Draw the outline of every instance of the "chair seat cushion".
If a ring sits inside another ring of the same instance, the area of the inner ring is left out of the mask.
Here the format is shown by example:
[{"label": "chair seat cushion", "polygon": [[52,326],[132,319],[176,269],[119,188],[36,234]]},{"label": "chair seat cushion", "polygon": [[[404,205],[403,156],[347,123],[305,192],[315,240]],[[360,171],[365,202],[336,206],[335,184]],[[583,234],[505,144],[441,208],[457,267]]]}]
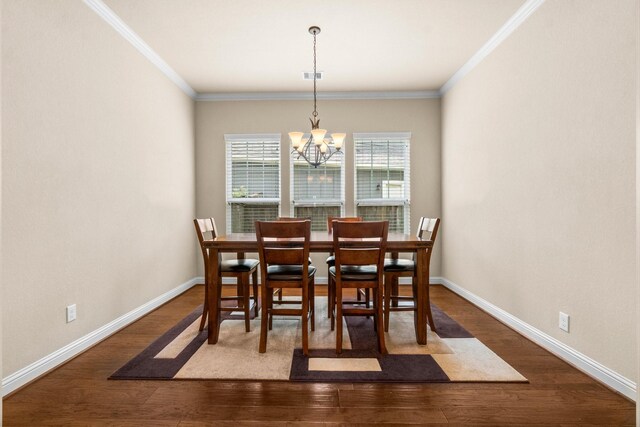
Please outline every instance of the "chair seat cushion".
[{"label": "chair seat cushion", "polygon": [[392,272],[413,271],[415,267],[414,261],[409,259],[385,259],[384,268],[385,271]]},{"label": "chair seat cushion", "polygon": [[[269,280],[280,281],[288,281],[301,280],[302,276],[302,265],[271,265],[267,267],[267,275]],[[311,277],[315,274],[317,268],[309,264],[308,271],[308,276]]]},{"label": "chair seat cushion", "polygon": [[255,259],[235,259],[233,260],[226,260],[221,262],[220,268],[221,272],[237,272],[235,273],[244,272],[248,272],[254,269],[259,265],[259,261]]},{"label": "chair seat cushion", "polygon": [[335,264],[335,255],[330,255],[326,260],[326,264],[329,266],[334,266]]},{"label": "chair seat cushion", "polygon": [[[349,281],[366,281],[377,280],[377,266],[341,266],[341,273],[342,280]],[[334,265],[328,269],[330,274],[335,277],[336,273],[336,269]]]}]

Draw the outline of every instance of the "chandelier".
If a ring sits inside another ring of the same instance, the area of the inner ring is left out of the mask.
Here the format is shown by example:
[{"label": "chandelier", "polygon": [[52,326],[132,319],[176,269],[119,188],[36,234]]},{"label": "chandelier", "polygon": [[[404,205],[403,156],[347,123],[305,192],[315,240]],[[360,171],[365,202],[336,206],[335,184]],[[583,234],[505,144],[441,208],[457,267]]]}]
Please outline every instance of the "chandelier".
[{"label": "chandelier", "polygon": [[303,142],[304,132],[289,132],[289,136],[293,147],[291,153],[298,155],[297,159],[302,158],[316,168],[320,165],[326,162],[336,153],[341,153],[342,145],[346,136],[346,133],[332,133],[330,139],[325,137],[328,130],[319,128],[319,121],[317,109],[316,56],[316,36],[321,32],[320,28],[316,26],[311,26],[308,31],[313,35],[313,95],[314,103],[313,118],[310,118],[311,126],[311,135]]}]

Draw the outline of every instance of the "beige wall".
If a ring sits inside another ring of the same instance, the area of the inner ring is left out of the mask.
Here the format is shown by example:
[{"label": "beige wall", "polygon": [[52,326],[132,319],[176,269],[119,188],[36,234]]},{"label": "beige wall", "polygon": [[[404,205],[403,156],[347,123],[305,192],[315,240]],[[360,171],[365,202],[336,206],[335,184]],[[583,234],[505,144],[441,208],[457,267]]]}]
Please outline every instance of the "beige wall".
[{"label": "beige wall", "polygon": [[[628,378],[637,379],[635,247],[635,31],[637,24],[634,0],[608,1],[549,0],[443,99],[443,276]],[[559,310],[571,315],[571,328],[568,334],[558,328]]]},{"label": "beige wall", "polygon": [[[416,228],[420,216],[439,216],[441,211],[440,172],[440,99],[423,99],[419,100],[319,100],[318,109],[320,120],[330,131],[348,132],[346,147],[346,215],[352,215],[355,211],[353,200],[353,132],[373,132],[408,131],[412,132],[411,145],[411,231]],[[282,133],[282,166],[281,172],[282,216],[289,216],[289,149],[288,132],[295,130],[306,131],[309,125],[308,119],[313,107],[312,101],[233,101],[227,102],[196,102],[196,182],[197,216],[213,216],[220,231],[226,230],[225,179],[225,133]],[[432,260],[431,276],[439,276],[440,252],[438,247]],[[317,275],[326,277],[325,256],[313,255],[313,262],[322,269]]]},{"label": "beige wall", "polygon": [[[636,293],[637,325],[640,325],[640,186],[638,183],[640,176],[640,25],[636,29],[636,126],[636,221]],[[636,340],[637,351],[636,356],[636,367],[638,371],[638,375],[640,378],[640,327],[637,327]],[[640,391],[636,387],[637,392],[636,397],[636,425],[640,426]],[[636,20],[640,23],[640,1],[636,0]]]},{"label": "beige wall", "polygon": [[[193,102],[81,1],[25,1],[3,0],[2,39],[12,41],[2,46],[2,254],[3,378],[192,278],[197,272],[192,220],[195,208],[193,130]],[[65,324],[65,306],[77,303],[78,320]]]},{"label": "beige wall", "polygon": [[[1,207],[2,193],[2,122],[2,104],[0,101],[0,378],[2,378],[2,341],[2,333],[3,329],[2,324],[2,308],[4,299],[2,289],[3,289],[2,274],[2,211]],[[3,402],[0,397],[0,425],[2,425],[2,412]],[[2,81],[2,63],[1,48],[0,51],[0,82]],[[0,3],[0,24],[2,21],[2,10],[3,8],[2,3]],[[0,99],[3,99],[2,85],[0,84]],[[2,45],[2,32],[0,29],[0,48]]]}]

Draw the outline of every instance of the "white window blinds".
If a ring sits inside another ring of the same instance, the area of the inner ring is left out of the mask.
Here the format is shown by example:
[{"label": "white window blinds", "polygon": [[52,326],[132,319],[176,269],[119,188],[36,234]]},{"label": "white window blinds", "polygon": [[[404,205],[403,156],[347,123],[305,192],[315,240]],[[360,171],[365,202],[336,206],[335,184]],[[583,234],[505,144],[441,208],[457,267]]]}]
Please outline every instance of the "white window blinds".
[{"label": "white window blinds", "polygon": [[290,187],[292,216],[300,218],[310,218],[312,223],[312,230],[317,231],[327,230],[327,216],[342,216],[344,204],[344,154],[336,154],[324,164],[315,168],[307,163],[304,159],[298,159],[294,152],[291,156],[290,169],[291,183]]},{"label": "white window blinds", "polygon": [[225,134],[226,150],[226,191],[227,213],[227,233],[255,232],[254,222],[258,220],[274,220],[279,216],[280,200],[280,134],[248,135],[233,135]]},{"label": "white window blinds", "polygon": [[410,195],[410,133],[357,133],[353,135],[355,152],[355,188],[356,216],[362,216],[364,220],[389,220],[389,231],[409,233]]}]

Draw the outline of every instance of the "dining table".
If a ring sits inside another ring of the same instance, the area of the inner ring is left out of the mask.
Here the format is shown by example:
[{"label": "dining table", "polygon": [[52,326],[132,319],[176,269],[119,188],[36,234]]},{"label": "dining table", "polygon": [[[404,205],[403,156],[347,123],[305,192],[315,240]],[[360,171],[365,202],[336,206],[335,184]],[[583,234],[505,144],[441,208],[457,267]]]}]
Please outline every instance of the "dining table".
[{"label": "dining table", "polygon": [[[208,322],[208,344],[214,344],[218,343],[220,320],[220,312],[219,308],[222,283],[220,272],[220,267],[223,253],[235,253],[258,252],[258,241],[255,233],[232,233],[225,235],[220,235],[213,239],[204,241],[203,244],[207,249],[208,276],[205,281],[208,288],[208,305],[209,309]],[[433,246],[433,241],[420,238],[414,235],[390,232],[387,238],[387,253],[414,253],[416,264],[416,290],[415,333],[417,343],[423,345],[427,344],[427,320],[435,332],[435,327],[431,313],[429,293],[429,264],[427,254],[427,249]],[[333,234],[327,231],[312,231],[310,238],[310,251],[315,253],[322,252],[326,253],[333,252]]]}]

